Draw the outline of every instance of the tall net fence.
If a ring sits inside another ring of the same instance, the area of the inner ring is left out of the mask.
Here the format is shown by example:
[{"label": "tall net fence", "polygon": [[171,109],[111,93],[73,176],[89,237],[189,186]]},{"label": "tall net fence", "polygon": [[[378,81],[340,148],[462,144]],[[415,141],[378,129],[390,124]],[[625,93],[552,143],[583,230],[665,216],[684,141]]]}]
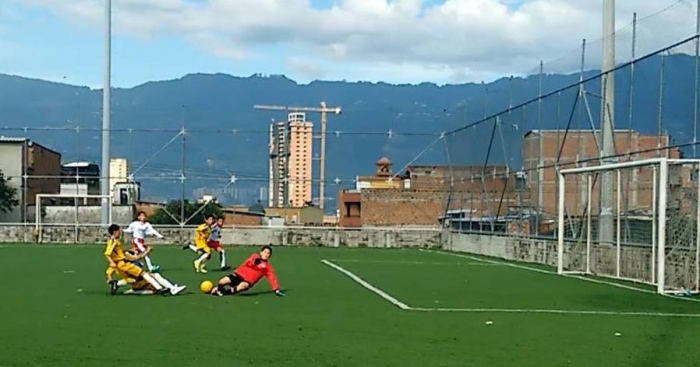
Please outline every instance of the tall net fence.
[{"label": "tall net fence", "polygon": [[[118,90],[113,94],[111,156],[129,162],[123,173],[117,161],[110,174],[115,221],[126,222],[140,209],[149,213],[156,224],[181,226],[197,224],[205,213],[226,214],[228,224],[258,225],[273,217],[291,225],[361,227],[446,227],[460,232],[554,239],[557,226],[557,169],[659,157],[697,157],[698,115],[698,66],[695,5],[687,1],[665,1],[656,9],[622,23],[615,33],[618,67],[614,70],[615,102],[606,100],[600,71],[603,40],[571,41],[586,36],[572,29],[565,48],[555,45],[544,50],[546,55],[571,50],[542,62],[527,59],[515,70],[518,75],[487,84],[399,86],[356,82],[341,94],[334,83],[295,85],[285,78],[256,76],[233,81],[199,74],[181,79],[184,91],[168,82],[152,83],[130,91]],[[101,91],[56,85],[57,100],[36,95],[36,89],[17,89],[15,99],[0,105],[0,114],[5,122],[0,131],[6,141],[25,145],[19,152],[35,163],[0,167],[7,181],[18,190],[18,202],[10,213],[0,213],[0,219],[7,223],[34,223],[35,193],[98,194],[103,176],[96,163],[101,159]],[[270,125],[289,122],[287,114],[309,109],[331,96],[326,105],[342,107],[342,114],[328,113],[323,174],[321,178],[320,113],[304,112],[314,127],[306,133],[311,145],[298,147],[295,166],[282,163],[291,146],[273,148]],[[76,216],[51,207],[72,207],[76,201],[68,199],[43,202],[42,224],[75,222]],[[602,114],[611,115],[614,125],[612,154],[603,153]],[[99,203],[91,202],[95,215],[84,215],[80,221],[99,223]],[[274,111],[254,110],[257,103],[275,103]],[[284,95],[269,101],[270,89],[282,90]],[[35,154],[25,138],[47,150]],[[614,190],[604,196],[616,201]],[[35,101],[25,108],[19,101]],[[580,205],[581,195],[571,198]]]}]

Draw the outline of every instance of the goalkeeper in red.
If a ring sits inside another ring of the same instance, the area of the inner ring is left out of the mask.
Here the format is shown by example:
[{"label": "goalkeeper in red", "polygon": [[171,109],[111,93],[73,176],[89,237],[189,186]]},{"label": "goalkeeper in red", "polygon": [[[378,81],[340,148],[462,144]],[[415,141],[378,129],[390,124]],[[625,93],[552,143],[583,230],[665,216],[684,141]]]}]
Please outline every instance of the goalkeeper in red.
[{"label": "goalkeeper in red", "polygon": [[262,277],[266,278],[276,296],[284,296],[284,294],[280,289],[275,274],[274,270],[269,261],[272,254],[272,248],[269,246],[264,246],[259,252],[252,255],[231,274],[220,279],[217,286],[211,290],[211,294],[220,296],[227,295],[233,295],[247,290],[253,287]]}]

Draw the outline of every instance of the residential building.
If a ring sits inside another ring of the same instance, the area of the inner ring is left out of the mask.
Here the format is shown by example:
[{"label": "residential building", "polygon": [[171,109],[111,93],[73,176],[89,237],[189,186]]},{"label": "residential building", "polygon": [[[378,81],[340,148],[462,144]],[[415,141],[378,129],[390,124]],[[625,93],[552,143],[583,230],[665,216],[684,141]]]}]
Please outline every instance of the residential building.
[{"label": "residential building", "polygon": [[20,205],[9,213],[0,213],[0,222],[23,222],[35,219],[27,217],[27,206],[32,206],[36,204],[36,194],[56,194],[60,193],[61,154],[34,142],[27,138],[16,138],[0,137],[0,170],[7,180],[7,184],[17,190],[17,199]]},{"label": "residential building", "polygon": [[291,207],[281,208],[277,207],[265,208],[265,215],[268,217],[275,217],[284,218],[286,225],[313,226],[322,226],[324,218],[322,210],[320,208],[307,206],[308,207]]},{"label": "residential building", "polygon": [[[90,195],[100,195],[100,169],[98,165],[94,163],[84,162],[71,162],[61,166],[61,174],[60,193],[63,195],[75,196]],[[81,205],[100,205],[101,200],[97,198],[88,199],[84,198],[77,201]],[[59,205],[77,205],[75,199],[67,198],[61,198]]]},{"label": "residential building", "polygon": [[343,190],[339,192],[339,225],[343,227],[378,226],[437,226],[448,210],[459,210],[466,213],[469,220],[487,220],[504,216],[518,206],[521,200],[527,200],[517,190],[518,176],[510,174],[506,167],[496,166],[459,166],[423,165],[410,166],[403,174],[393,174],[391,161],[385,157],[375,163],[376,171],[374,176],[358,177],[356,188],[352,190]]},{"label": "residential building", "polygon": [[[525,133],[523,148],[523,164],[527,177],[527,186],[533,207],[545,216],[552,218],[557,215],[557,179],[556,166],[563,168],[594,166],[599,165],[600,131],[584,130],[536,130]],[[622,162],[661,157],[680,158],[681,154],[679,148],[658,149],[670,145],[671,140],[669,135],[645,135],[633,130],[614,130],[614,143],[618,156],[613,160],[617,162]],[[624,184],[625,203],[627,210],[647,210],[651,209],[653,173],[651,169],[625,169],[622,179]],[[568,204],[567,210],[571,216],[584,215],[588,188],[585,174],[567,177],[565,197]],[[595,180],[591,198],[591,213],[599,213],[600,184]]]},{"label": "residential building", "polygon": [[122,184],[128,182],[129,176],[128,165],[128,161],[123,158],[112,158],[110,161],[110,174],[109,183],[110,191],[112,194],[113,200],[113,204],[117,203],[119,197],[115,189],[117,184]]},{"label": "residential building", "polygon": [[269,198],[268,203],[270,207],[291,207],[300,208],[305,206],[312,201],[312,159],[313,123],[306,121],[305,113],[289,113],[287,122],[277,122],[270,125],[269,158]]}]

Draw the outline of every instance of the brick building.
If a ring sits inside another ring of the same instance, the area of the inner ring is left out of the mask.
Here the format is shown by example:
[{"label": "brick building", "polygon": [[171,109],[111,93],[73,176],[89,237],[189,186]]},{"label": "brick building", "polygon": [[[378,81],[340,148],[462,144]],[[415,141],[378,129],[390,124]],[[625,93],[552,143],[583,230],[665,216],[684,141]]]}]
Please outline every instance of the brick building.
[{"label": "brick building", "polygon": [[31,218],[27,218],[27,206],[32,206],[36,204],[36,194],[58,194],[60,190],[61,162],[61,154],[34,142],[27,138],[12,138],[0,137],[0,171],[4,174],[9,186],[15,188],[20,205],[9,213],[0,213],[0,222],[23,222]]},{"label": "brick building", "polygon": [[[557,175],[555,166],[560,153],[559,168],[595,166],[599,165],[599,146],[601,139],[599,131],[586,130],[580,131],[569,130],[564,141],[565,130],[538,130],[525,133],[523,148],[523,165],[527,174],[527,186],[534,206],[539,208],[546,217],[555,217],[557,213]],[[632,130],[616,130],[614,138],[616,152],[621,155],[614,160],[622,162],[661,157],[680,158],[681,154],[678,148],[658,149],[670,145],[670,136],[644,135]],[[651,209],[653,172],[651,168],[621,170],[622,194],[629,210],[646,210]],[[586,209],[588,185],[585,174],[567,177],[565,194],[568,212],[572,215],[582,214]],[[599,212],[600,175],[592,175],[593,188],[591,198],[591,213]],[[615,188],[613,195],[617,195]]]},{"label": "brick building", "polygon": [[506,167],[492,166],[486,167],[462,166],[424,165],[409,166],[406,173],[396,175],[391,172],[391,161],[383,158],[376,163],[377,168],[374,176],[358,177],[357,189],[340,191],[338,200],[340,213],[339,225],[345,227],[376,226],[437,226],[448,211],[456,210],[467,213],[469,217],[482,217],[505,216],[510,208],[515,207],[522,197],[518,197],[516,190],[516,175],[511,175]]}]

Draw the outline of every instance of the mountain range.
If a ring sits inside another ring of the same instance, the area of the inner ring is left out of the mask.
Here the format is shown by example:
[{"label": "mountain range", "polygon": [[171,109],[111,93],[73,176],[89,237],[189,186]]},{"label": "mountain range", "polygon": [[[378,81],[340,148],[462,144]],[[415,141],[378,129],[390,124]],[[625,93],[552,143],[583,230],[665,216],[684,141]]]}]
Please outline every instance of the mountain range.
[{"label": "mountain range", "polygon": [[[410,164],[506,164],[515,170],[521,167],[521,146],[524,133],[534,129],[591,129],[583,99],[573,108],[579,91],[578,87],[569,88],[542,100],[502,114],[496,129],[493,118],[454,134],[448,133],[535,98],[541,91],[545,94],[599,74],[595,70],[584,73],[552,74],[500,79],[493,82],[438,86],[434,84],[402,85],[363,82],[325,81],[299,84],[282,75],[239,77],[222,74],[190,74],[176,80],[151,82],[128,89],[114,88],[112,94],[112,156],[128,158],[135,179],[142,184],[142,198],[149,200],[166,200],[214,193],[225,203],[253,204],[267,187],[268,167],[268,128],[271,120],[285,120],[285,112],[253,110],[255,104],[315,107],[323,100],[331,107],[342,107],[342,115],[329,115],[328,125],[326,175],[327,184],[326,195],[334,199],[337,189],[354,187],[355,176],[373,174],[375,161],[384,155],[392,160],[397,172]],[[24,136],[61,153],[65,162],[78,160],[100,162],[102,90],[0,74],[0,136]],[[677,142],[692,141],[695,62],[694,57],[680,54],[664,57],[651,57],[635,67],[632,128],[643,133],[670,132]],[[616,73],[616,128],[624,129],[629,126],[630,68],[623,68]],[[600,122],[600,82],[595,79],[584,84],[587,103],[596,128]],[[306,117],[318,127],[319,114],[309,113]],[[663,88],[659,88],[663,63]],[[659,114],[660,92],[663,108]],[[330,198],[329,209],[335,206]]]}]

